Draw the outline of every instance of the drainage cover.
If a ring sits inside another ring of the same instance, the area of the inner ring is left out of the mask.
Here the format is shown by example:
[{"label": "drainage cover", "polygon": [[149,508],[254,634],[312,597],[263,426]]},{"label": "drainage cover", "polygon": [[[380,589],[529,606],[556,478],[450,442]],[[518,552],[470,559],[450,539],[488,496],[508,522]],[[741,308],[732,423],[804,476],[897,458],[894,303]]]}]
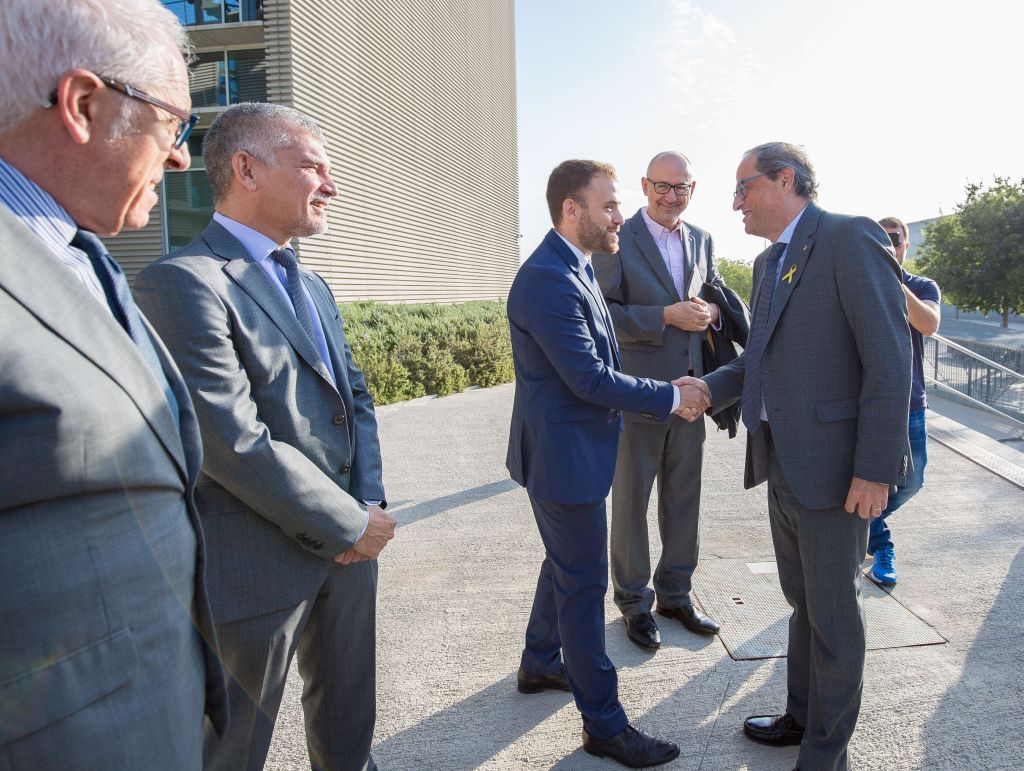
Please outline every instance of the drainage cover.
[{"label": "drainage cover", "polygon": [[[721,625],[720,638],[733,659],[757,659],[787,656],[788,624],[791,610],[782,593],[775,562],[734,559],[701,561],[693,577],[693,593],[708,615]],[[867,649],[872,650],[938,644],[946,642],[937,632],[881,588],[864,577],[861,589],[864,599],[867,621]]]}]

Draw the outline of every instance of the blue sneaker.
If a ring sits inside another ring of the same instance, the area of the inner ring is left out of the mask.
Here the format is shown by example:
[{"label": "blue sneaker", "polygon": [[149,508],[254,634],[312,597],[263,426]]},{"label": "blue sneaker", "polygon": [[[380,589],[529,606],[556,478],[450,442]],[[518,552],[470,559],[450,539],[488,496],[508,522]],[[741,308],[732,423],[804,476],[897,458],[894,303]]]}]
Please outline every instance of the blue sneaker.
[{"label": "blue sneaker", "polygon": [[876,550],[874,556],[874,563],[870,571],[870,577],[877,583],[883,586],[891,586],[897,584],[897,576],[894,565],[895,555],[893,546],[891,543]]}]

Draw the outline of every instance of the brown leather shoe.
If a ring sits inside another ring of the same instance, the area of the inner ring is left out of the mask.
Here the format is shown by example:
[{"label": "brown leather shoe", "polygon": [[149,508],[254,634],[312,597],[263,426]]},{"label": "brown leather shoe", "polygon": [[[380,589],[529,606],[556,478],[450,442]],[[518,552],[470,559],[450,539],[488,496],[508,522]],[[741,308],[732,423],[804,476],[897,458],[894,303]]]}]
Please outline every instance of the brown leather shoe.
[{"label": "brown leather shoe", "polygon": [[584,730],[583,735],[583,750],[589,754],[598,757],[608,757],[627,767],[634,768],[646,768],[670,762],[679,756],[680,751],[677,744],[658,739],[638,730],[630,724],[621,733],[608,739],[599,739],[592,737]]},{"label": "brown leather shoe", "polygon": [[749,738],[761,743],[776,746],[797,745],[801,743],[805,731],[788,712],[781,715],[761,715],[748,717],[744,722],[743,731]]},{"label": "brown leather shoe", "polygon": [[720,626],[713,620],[697,611],[693,605],[685,605],[680,607],[670,608],[659,606],[656,611],[660,615],[679,620],[685,628],[694,633],[706,635],[714,635],[720,631]]},{"label": "brown leather shoe", "polygon": [[538,674],[528,672],[521,667],[517,671],[517,688],[519,692],[526,694],[533,694],[548,690],[571,691],[570,686],[562,668],[556,672],[548,674]]}]

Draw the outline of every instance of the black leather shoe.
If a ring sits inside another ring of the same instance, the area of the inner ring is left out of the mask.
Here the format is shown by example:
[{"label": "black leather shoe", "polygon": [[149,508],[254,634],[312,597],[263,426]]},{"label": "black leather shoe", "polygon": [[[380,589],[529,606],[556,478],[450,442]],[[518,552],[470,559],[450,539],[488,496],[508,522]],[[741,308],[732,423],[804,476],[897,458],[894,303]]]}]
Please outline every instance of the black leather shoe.
[{"label": "black leather shoe", "polygon": [[758,742],[776,746],[797,745],[801,743],[805,731],[788,712],[782,715],[761,715],[748,717],[744,722],[743,731],[750,738]]},{"label": "black leather shoe", "polygon": [[608,757],[630,768],[645,768],[659,765],[672,761],[681,754],[677,744],[658,739],[627,725],[623,732],[609,739],[596,739],[583,730],[583,750],[589,754],[598,757]]},{"label": "black leather shoe", "polygon": [[651,614],[645,612],[623,617],[629,639],[638,646],[647,650],[657,650],[661,644],[660,632]]},{"label": "black leather shoe", "polygon": [[563,669],[551,674],[537,674],[528,672],[521,667],[517,671],[517,687],[519,692],[526,694],[533,694],[548,690],[570,691],[571,690]]},{"label": "black leather shoe", "polygon": [[679,620],[685,628],[694,633],[706,635],[713,635],[719,632],[720,626],[713,620],[697,611],[691,604],[675,608],[668,608],[660,606],[656,609],[659,615]]}]

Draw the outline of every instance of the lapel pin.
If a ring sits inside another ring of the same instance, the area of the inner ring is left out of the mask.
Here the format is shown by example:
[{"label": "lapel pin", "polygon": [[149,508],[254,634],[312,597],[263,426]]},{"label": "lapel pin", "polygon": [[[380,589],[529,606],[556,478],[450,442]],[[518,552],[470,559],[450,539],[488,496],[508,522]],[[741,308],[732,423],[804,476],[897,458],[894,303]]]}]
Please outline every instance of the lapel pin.
[{"label": "lapel pin", "polygon": [[783,281],[784,280],[789,284],[791,283],[796,271],[796,264],[791,265],[787,272],[783,277]]}]

